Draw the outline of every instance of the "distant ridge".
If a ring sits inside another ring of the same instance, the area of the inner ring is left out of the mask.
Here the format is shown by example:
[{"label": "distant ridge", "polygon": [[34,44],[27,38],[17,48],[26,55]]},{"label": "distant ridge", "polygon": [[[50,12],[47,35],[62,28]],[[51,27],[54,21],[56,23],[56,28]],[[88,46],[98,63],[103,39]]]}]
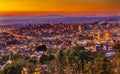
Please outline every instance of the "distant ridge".
[{"label": "distant ridge", "polygon": [[116,21],[120,22],[120,16],[66,16],[54,14],[48,14],[50,15],[46,15],[34,16],[1,16],[0,19],[0,24],[41,24],[54,22],[55,23],[90,23],[104,21],[108,22],[115,21],[116,23]]},{"label": "distant ridge", "polygon": [[60,17],[64,15],[56,14],[48,14],[43,16],[55,16]]}]

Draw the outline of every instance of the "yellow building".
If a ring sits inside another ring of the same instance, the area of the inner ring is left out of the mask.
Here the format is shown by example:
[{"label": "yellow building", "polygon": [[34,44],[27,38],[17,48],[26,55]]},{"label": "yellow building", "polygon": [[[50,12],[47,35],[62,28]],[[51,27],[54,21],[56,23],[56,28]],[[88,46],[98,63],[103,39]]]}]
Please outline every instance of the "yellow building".
[{"label": "yellow building", "polygon": [[78,33],[80,34],[82,32],[82,28],[80,24],[78,27]]},{"label": "yellow building", "polygon": [[109,30],[105,30],[104,32],[104,36],[105,40],[107,40],[111,38]]},{"label": "yellow building", "polygon": [[99,30],[97,34],[97,39],[100,40],[101,40],[101,34]]},{"label": "yellow building", "polygon": [[23,67],[22,74],[28,74],[27,70],[28,69],[24,68]]},{"label": "yellow building", "polygon": [[35,72],[32,74],[40,74],[40,72]]}]

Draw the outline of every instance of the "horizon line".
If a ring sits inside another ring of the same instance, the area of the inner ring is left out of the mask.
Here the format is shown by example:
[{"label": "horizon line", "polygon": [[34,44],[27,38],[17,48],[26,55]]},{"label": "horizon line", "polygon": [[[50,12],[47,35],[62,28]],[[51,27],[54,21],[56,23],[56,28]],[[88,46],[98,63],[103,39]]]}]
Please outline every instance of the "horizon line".
[{"label": "horizon line", "polygon": [[62,12],[58,11],[54,12],[44,11],[0,11],[0,16],[17,16],[15,15],[19,16],[24,15],[22,16],[27,15],[39,15],[37,16],[42,15],[47,15],[52,14],[65,15],[63,16],[70,15],[104,15],[102,16],[109,15],[120,15],[120,12],[78,12],[80,11],[76,12]]}]

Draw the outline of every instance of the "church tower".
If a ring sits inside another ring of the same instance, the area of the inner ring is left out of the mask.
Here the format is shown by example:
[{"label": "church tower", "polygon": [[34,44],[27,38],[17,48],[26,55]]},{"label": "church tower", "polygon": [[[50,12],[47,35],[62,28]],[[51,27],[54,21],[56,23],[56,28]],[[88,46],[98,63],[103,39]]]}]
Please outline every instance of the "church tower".
[{"label": "church tower", "polygon": [[78,27],[78,29],[79,35],[82,31],[82,28],[80,24]]},{"label": "church tower", "polygon": [[111,25],[107,24],[107,30],[104,31],[104,38],[107,40],[111,38],[109,28],[109,26]]},{"label": "church tower", "polygon": [[104,33],[104,37],[106,40],[110,39],[110,34],[109,30],[105,30]]},{"label": "church tower", "polygon": [[101,40],[101,34],[99,30],[97,34],[97,39],[100,40]]}]

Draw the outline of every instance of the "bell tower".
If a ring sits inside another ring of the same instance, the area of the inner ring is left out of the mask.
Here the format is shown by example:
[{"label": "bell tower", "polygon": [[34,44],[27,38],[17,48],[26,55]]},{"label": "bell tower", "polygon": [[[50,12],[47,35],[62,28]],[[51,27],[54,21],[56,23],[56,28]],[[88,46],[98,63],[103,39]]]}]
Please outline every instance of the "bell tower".
[{"label": "bell tower", "polygon": [[107,40],[111,38],[109,28],[109,26],[111,25],[107,24],[107,30],[104,31],[104,38]]}]

